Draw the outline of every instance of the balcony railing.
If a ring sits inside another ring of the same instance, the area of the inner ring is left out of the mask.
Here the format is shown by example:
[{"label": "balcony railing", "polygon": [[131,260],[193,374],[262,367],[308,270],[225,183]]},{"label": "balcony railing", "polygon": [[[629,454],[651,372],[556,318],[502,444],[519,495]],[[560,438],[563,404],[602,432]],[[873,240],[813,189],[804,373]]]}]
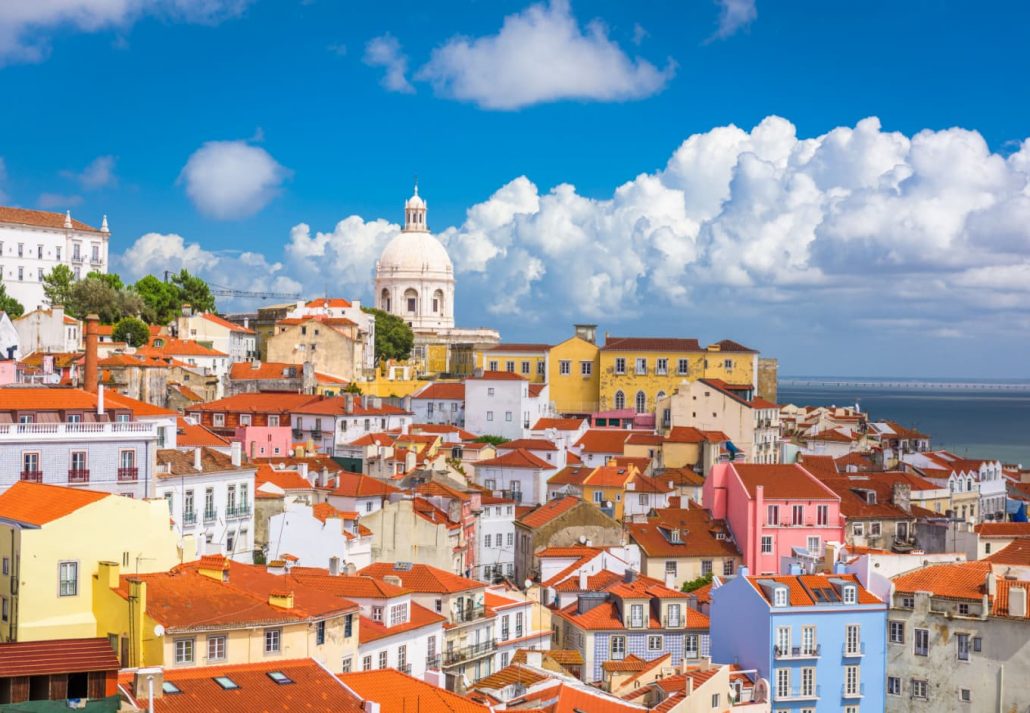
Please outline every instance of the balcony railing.
[{"label": "balcony railing", "polygon": [[440,668],[441,658],[439,654],[426,657],[426,665],[427,669],[436,669]]},{"label": "balcony railing", "polygon": [[122,467],[117,469],[117,478],[119,482],[134,482],[138,480],[138,475],[139,471],[138,467]]},{"label": "balcony railing", "polygon": [[859,642],[857,647],[849,646],[846,642],[842,647],[842,657],[861,657],[865,655],[865,642]]},{"label": "balcony railing", "polygon": [[842,685],[841,694],[842,698],[860,698],[864,696],[864,683],[860,683],[856,686],[850,686],[846,683]]},{"label": "balcony railing", "polygon": [[197,521],[197,511],[188,511],[183,514],[182,519],[184,525],[195,525]]},{"label": "balcony railing", "polygon": [[460,648],[449,650],[444,654],[444,665],[447,666],[459,663],[483,656],[492,653],[496,648],[496,643],[493,640]]},{"label": "balcony railing", "polygon": [[23,470],[20,475],[20,479],[23,481],[39,483],[43,481],[43,474],[41,470]]},{"label": "balcony railing", "polygon": [[68,474],[68,482],[71,484],[77,484],[88,483],[90,478],[90,471],[87,469],[69,469]]},{"label": "balcony railing", "polygon": [[451,618],[453,623],[467,623],[483,617],[485,614],[485,610],[483,606],[474,606],[476,607],[465,608],[453,613]]},{"label": "balcony railing", "polygon": [[818,645],[805,647],[799,646],[782,647],[778,645],[774,647],[775,658],[780,659],[792,659],[815,658],[819,657],[821,653],[821,645]]},{"label": "balcony railing", "polygon": [[230,519],[237,519],[249,517],[251,513],[251,508],[249,504],[242,504],[237,506],[226,508],[226,517]]},{"label": "balcony railing", "polygon": [[500,493],[499,497],[512,500],[517,503],[522,503],[522,490],[501,490],[499,491],[495,491]]},{"label": "balcony railing", "polygon": [[210,510],[205,510],[203,515],[203,519],[205,523],[211,523],[217,521],[217,512],[212,509]]},{"label": "balcony railing", "polygon": [[114,422],[77,422],[0,424],[0,440],[25,440],[29,437],[33,440],[59,440],[79,437],[85,435],[92,439],[103,436],[116,437],[123,437],[127,434],[151,435],[157,437],[157,424],[153,422],[127,421],[116,421]]},{"label": "balcony railing", "polygon": [[822,686],[816,685],[808,688],[795,688],[777,689],[776,696],[776,700],[784,701],[787,700],[806,700],[819,699]]}]

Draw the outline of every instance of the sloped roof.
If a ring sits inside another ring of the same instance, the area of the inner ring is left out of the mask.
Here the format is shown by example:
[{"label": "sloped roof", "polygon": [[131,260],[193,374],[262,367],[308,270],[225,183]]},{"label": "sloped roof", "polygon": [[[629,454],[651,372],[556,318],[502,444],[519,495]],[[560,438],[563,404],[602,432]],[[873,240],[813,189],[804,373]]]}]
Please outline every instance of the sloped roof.
[{"label": "sloped roof", "polygon": [[364,699],[379,703],[382,713],[489,713],[490,709],[458,694],[453,693],[393,669],[381,669],[377,670],[339,674],[339,678],[345,685]]},{"label": "sloped roof", "polygon": [[[0,206],[0,223],[8,223],[61,230],[65,229],[66,215],[58,212],[46,211]],[[72,217],[72,228],[79,231],[99,233],[98,229]]]},{"label": "sloped roof", "polygon": [[742,464],[734,463],[730,465],[737,474],[751,498],[755,498],[757,486],[764,487],[764,498],[773,499],[839,500],[839,496],[824,485],[801,466],[796,464]]},{"label": "sloped roof", "polygon": [[110,496],[110,493],[22,481],[16,481],[9,489],[0,495],[0,518],[37,526],[41,526],[66,516],[86,506]]},{"label": "sloped roof", "polygon": [[0,678],[99,671],[116,671],[122,667],[107,638],[81,638],[23,642],[6,642],[0,646]]},{"label": "sloped roof", "polygon": [[392,574],[400,579],[404,588],[421,593],[455,593],[486,587],[484,583],[462,577],[438,568],[423,564],[413,564],[409,567],[398,569],[394,563],[386,562],[376,562],[358,571],[358,575],[365,575],[381,579]]},{"label": "sloped roof", "polygon": [[608,336],[601,349],[605,351],[648,351],[671,352],[698,352],[703,351],[697,339],[693,338],[631,337],[620,337]]},{"label": "sloped roof", "polygon": [[771,604],[759,582],[765,580],[771,580],[787,586],[790,606],[813,606],[818,602],[812,592],[817,589],[832,589],[833,585],[829,580],[834,579],[844,580],[857,586],[857,601],[858,605],[879,604],[884,603],[878,597],[864,588],[854,574],[840,574],[828,575],[820,574],[816,575],[749,576],[747,579],[762,598]]},{"label": "sloped roof", "polygon": [[914,593],[918,591],[927,591],[938,597],[953,599],[980,600],[985,591],[986,578],[991,571],[991,562],[975,561],[973,562],[934,564],[894,577],[895,591],[899,593]]},{"label": "sloped roof", "polygon": [[491,459],[487,459],[476,461],[476,468],[495,466],[501,466],[510,468],[555,469],[555,465],[547,462],[527,450],[520,448]]},{"label": "sloped roof", "polygon": [[337,477],[337,486],[330,494],[342,497],[386,497],[392,494],[401,492],[398,488],[366,475],[347,472],[340,472]]},{"label": "sloped roof", "polygon": [[518,518],[519,522],[528,527],[533,528],[539,527],[568,512],[583,502],[580,498],[569,496],[557,499],[553,499]]},{"label": "sloped roof", "polygon": [[462,382],[433,382],[428,385],[419,391],[412,395],[412,399],[435,400],[464,400],[465,396],[465,384]]},{"label": "sloped roof", "polygon": [[536,431],[553,428],[560,431],[576,431],[583,425],[586,419],[580,418],[541,418],[533,425],[531,430]]}]

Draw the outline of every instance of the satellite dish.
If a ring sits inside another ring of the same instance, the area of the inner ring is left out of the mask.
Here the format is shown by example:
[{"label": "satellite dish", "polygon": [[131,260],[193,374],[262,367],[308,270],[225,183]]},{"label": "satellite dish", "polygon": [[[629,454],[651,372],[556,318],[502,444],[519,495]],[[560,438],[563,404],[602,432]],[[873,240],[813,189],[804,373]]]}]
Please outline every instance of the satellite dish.
[{"label": "satellite dish", "polygon": [[585,535],[581,535],[579,538],[580,545],[581,544],[585,544],[587,539]]},{"label": "satellite dish", "polygon": [[165,628],[162,624],[157,624],[154,628],[154,632],[155,636],[159,637],[163,637],[165,632]]},{"label": "satellite dish", "polygon": [[532,586],[533,583],[531,579],[527,578],[524,582],[524,586],[527,590],[528,589]]}]

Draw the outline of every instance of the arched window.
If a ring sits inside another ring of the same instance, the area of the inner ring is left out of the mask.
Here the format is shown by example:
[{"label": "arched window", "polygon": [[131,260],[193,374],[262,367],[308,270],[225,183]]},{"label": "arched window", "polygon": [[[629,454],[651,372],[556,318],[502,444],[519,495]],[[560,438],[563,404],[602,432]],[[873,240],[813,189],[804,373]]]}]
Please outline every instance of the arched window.
[{"label": "arched window", "polygon": [[404,293],[405,297],[406,307],[407,312],[412,313],[417,313],[418,292],[412,288],[408,288]]},{"label": "arched window", "polygon": [[666,395],[664,391],[660,391],[656,394],[655,401],[656,405],[663,399],[667,396]]},{"label": "arched window", "polygon": [[389,290],[384,288],[381,294],[380,308],[388,312],[391,310],[391,302]]},{"label": "arched window", "polygon": [[625,394],[620,390],[615,393],[614,398],[614,407],[617,411],[625,408]]},{"label": "arched window", "polygon": [[636,411],[638,413],[644,413],[646,410],[646,394],[642,391],[638,391],[636,395],[635,401]]},{"label": "arched window", "polygon": [[443,291],[438,289],[434,292],[433,299],[433,313],[442,315],[444,311],[444,295]]}]

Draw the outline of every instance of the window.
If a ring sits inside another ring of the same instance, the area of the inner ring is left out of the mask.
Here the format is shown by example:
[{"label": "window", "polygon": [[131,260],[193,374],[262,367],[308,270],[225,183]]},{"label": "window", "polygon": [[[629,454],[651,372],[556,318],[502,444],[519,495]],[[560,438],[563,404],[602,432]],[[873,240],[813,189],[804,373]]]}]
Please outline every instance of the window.
[{"label": "window", "polygon": [[403,604],[392,605],[390,609],[390,626],[394,626],[405,623],[408,619],[407,609],[407,605]]},{"label": "window", "polygon": [[926,679],[911,679],[910,688],[912,698],[928,699],[928,685]]},{"label": "window", "polygon": [[349,614],[345,616],[344,629],[344,638],[350,638],[353,634],[353,614]]},{"label": "window", "polygon": [[397,665],[398,669],[403,669],[407,664],[407,645],[400,645],[398,648],[398,656]]},{"label": "window", "polygon": [[546,372],[546,363],[542,360],[537,362],[537,367],[536,371],[538,375],[543,376]]},{"label": "window", "polygon": [[774,505],[767,505],[767,525],[779,525],[778,514],[778,506]]},{"label": "window", "polygon": [[484,546],[488,548],[492,547],[492,535],[490,534],[486,534],[484,538]]},{"label": "window", "polygon": [[513,533],[507,533],[507,546],[511,547],[512,545],[513,547],[513,540],[514,538]]},{"label": "window", "polygon": [[729,370],[733,368],[733,360],[731,359],[725,359],[723,363],[725,369]]},{"label": "window", "polygon": [[957,657],[959,661],[969,661],[970,657],[970,638],[969,634],[960,633],[956,635]]},{"label": "window", "polygon": [[791,649],[791,628],[788,626],[781,626],[776,628],[776,653],[780,654],[789,653]]},{"label": "window", "polygon": [[959,692],[959,698],[960,702],[966,703],[971,702],[971,689],[961,688]]},{"label": "window", "polygon": [[348,656],[343,659],[341,665],[341,673],[350,673],[352,670],[352,656]]},{"label": "window", "polygon": [[7,597],[0,597],[0,620],[5,621],[9,621],[9,601]]},{"label": "window", "polygon": [[214,413],[213,416],[213,425],[216,427],[223,427],[225,424],[225,414],[221,413]]},{"label": "window", "polygon": [[381,622],[383,617],[383,606],[372,606],[372,617],[373,621],[377,621]]},{"label": "window", "polygon": [[677,576],[677,570],[678,566],[676,560],[668,560],[665,564],[665,574],[675,577]]},{"label": "window", "polygon": [[846,604],[856,604],[857,600],[857,588],[853,585],[847,585],[843,587],[843,602]]},{"label": "window", "polygon": [[902,692],[902,686],[900,677],[892,676],[887,676],[887,695],[901,696]]},{"label": "window", "polygon": [[384,650],[379,652],[378,657],[378,669],[386,669],[388,666],[388,650]]},{"label": "window", "polygon": [[702,576],[707,576],[712,574],[713,569],[713,565],[712,560],[702,560],[701,565],[701,570]]},{"label": "window", "polygon": [[10,573],[10,558],[5,555],[2,559],[2,574],[7,577]]},{"label": "window", "polygon": [[493,412],[491,411],[487,411],[487,421],[492,423],[493,419]]},{"label": "window", "polygon": [[22,457],[23,465],[22,469],[23,475],[23,479],[27,473],[28,474],[34,477],[40,473],[40,452],[23,452]]},{"label": "window", "polygon": [[658,375],[668,375],[668,358],[658,358],[656,361],[656,366],[655,370]]},{"label": "window", "polygon": [[590,376],[592,373],[592,361],[580,361],[581,373],[582,376]]},{"label": "window", "polygon": [[662,651],[664,647],[664,641],[662,635],[649,635],[647,641],[648,651]]},{"label": "window", "polygon": [[619,375],[625,374],[626,366],[626,362],[625,358],[621,357],[616,357],[614,364],[614,373]]},{"label": "window", "polygon": [[643,612],[644,608],[642,604],[631,604],[630,609],[630,617],[629,626],[637,628],[643,627],[645,624]]},{"label": "window", "polygon": [[688,374],[689,368],[689,363],[688,359],[682,358],[678,360],[677,371],[677,375],[684,375]]},{"label": "window", "polygon": [[889,621],[889,643],[903,644],[905,639],[905,623],[902,621]]},{"label": "window", "polygon": [[785,587],[779,587],[774,590],[774,606],[779,607],[783,607],[787,605],[787,591]]},{"label": "window", "polygon": [[689,634],[684,637],[684,652],[683,656],[686,658],[697,658],[699,654],[699,637],[695,634]]},{"label": "window", "polygon": [[76,596],[78,588],[78,562],[74,561],[65,561],[59,563],[59,596],[63,597],[68,596]]},{"label": "window", "polygon": [[728,576],[733,575],[735,570],[735,564],[734,560],[730,559],[723,560],[723,575]]},{"label": "window", "polygon": [[816,637],[816,627],[812,625],[803,625],[801,629],[801,650],[804,655],[812,655],[817,652]]},{"label": "window", "polygon": [[595,503],[601,503],[603,500],[603,492],[599,490],[595,490],[593,493],[593,499]]},{"label": "window", "polygon": [[801,668],[801,692],[802,696],[812,696],[815,692],[815,676],[816,672],[815,668],[809,667]]},{"label": "window", "polygon": [[175,655],[175,664],[189,664],[194,663],[194,639],[190,638],[188,639],[178,639],[174,641]]},{"label": "window", "polygon": [[617,635],[611,637],[610,644],[610,658],[616,660],[622,660],[625,656],[625,651],[626,641],[625,636]]},{"label": "window", "polygon": [[670,604],[668,607],[668,618],[667,625],[670,627],[678,627],[682,624],[680,616],[681,612],[679,604]]},{"label": "window", "polygon": [[281,651],[281,629],[266,629],[264,633],[264,654],[279,654]]},{"label": "window", "polygon": [[[240,414],[239,420],[241,426],[250,426],[252,422],[251,419],[251,414]],[[316,425],[318,420],[316,419]]]},{"label": "window", "polygon": [[531,372],[530,361],[521,361],[521,373],[524,375],[529,375]]},{"label": "window", "polygon": [[982,638],[978,636],[974,636],[972,640],[972,648],[973,652],[980,653],[982,650]]},{"label": "window", "polygon": [[635,373],[639,375],[645,375],[647,372],[647,362],[646,358],[636,358],[635,363]]},{"label": "window", "polygon": [[515,362],[510,360],[506,362],[506,371],[509,373],[514,373],[515,369]]},{"label": "window", "polygon": [[910,609],[914,608],[914,597],[901,597],[901,607]]},{"label": "window", "polygon": [[372,659],[371,655],[365,655],[362,660],[362,670],[367,671],[372,669]]},{"label": "window", "polygon": [[720,693],[713,693],[711,701],[712,701],[711,706],[713,710],[718,709],[720,702]]},{"label": "window", "polygon": [[488,362],[488,371],[498,371],[499,362],[497,361],[493,360]]},{"label": "window", "polygon": [[792,524],[796,526],[803,525],[803,519],[804,509],[802,505],[794,505],[792,508]]},{"label": "window", "polygon": [[918,656],[928,656],[929,640],[929,631],[926,629],[918,629],[914,629],[914,654]]},{"label": "window", "polygon": [[560,360],[559,363],[559,374],[564,376],[565,375],[569,375],[571,372],[571,361],[567,360]]},{"label": "window", "polygon": [[958,606],[958,613],[961,615],[968,615],[970,610],[968,604],[964,603],[960,603]]},{"label": "window", "polygon": [[323,620],[316,622],[315,630],[315,643],[319,646],[324,645],[326,640],[326,622]]},{"label": "window", "polygon": [[270,415],[267,417],[268,427],[278,427],[280,424],[280,419],[279,415]]},{"label": "window", "polygon": [[207,661],[221,661],[226,659],[226,636],[208,636],[207,641]]},{"label": "window", "polygon": [[845,639],[845,653],[848,655],[855,655],[861,653],[860,640],[860,625],[856,624],[851,624],[846,626]]},{"label": "window", "polygon": [[790,669],[782,668],[776,669],[776,690],[775,694],[777,698],[790,696]]},{"label": "window", "polygon": [[638,391],[635,398],[635,409],[637,413],[644,413],[646,410],[646,394],[642,391]]},{"label": "window", "polygon": [[614,400],[614,409],[621,410],[625,408],[625,394],[620,390],[615,393]]},{"label": "window", "polygon": [[761,539],[761,554],[772,554],[773,550],[772,536],[763,536]]},{"label": "window", "polygon": [[821,540],[819,536],[809,536],[807,539],[807,548],[810,553],[816,553],[820,551],[821,547]]},{"label": "window", "polygon": [[881,522],[871,522],[869,528],[869,536],[881,536]]},{"label": "window", "polygon": [[856,536],[864,536],[864,522],[858,521],[853,524],[853,534]]},{"label": "window", "polygon": [[511,422],[512,420],[512,412],[510,411],[506,411],[505,414],[505,418],[506,422]]}]

